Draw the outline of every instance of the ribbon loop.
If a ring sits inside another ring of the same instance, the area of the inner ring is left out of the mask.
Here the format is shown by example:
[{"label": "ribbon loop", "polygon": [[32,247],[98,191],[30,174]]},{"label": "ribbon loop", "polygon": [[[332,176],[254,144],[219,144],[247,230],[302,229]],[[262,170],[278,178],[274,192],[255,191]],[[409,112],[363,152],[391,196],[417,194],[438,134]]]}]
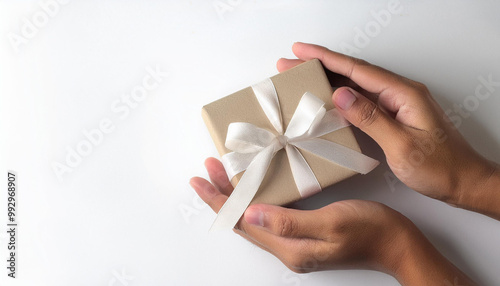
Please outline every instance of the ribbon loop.
[{"label": "ribbon loop", "polygon": [[306,92],[302,97],[291,119],[287,129],[284,135],[290,138],[299,137],[305,134],[315,122],[320,121],[323,117],[326,111],[324,107],[323,107],[325,103],[311,93]]},{"label": "ribbon loop", "polygon": [[309,165],[298,149],[303,149],[346,168],[365,174],[375,168],[379,162],[363,154],[339,144],[318,138],[323,135],[350,125],[335,109],[327,111],[324,107],[324,102],[311,93],[307,92],[303,95],[284,134],[281,114],[277,92],[270,78],[252,86],[255,96],[269,120],[278,133],[277,135],[267,130],[246,122],[234,122],[229,125],[225,145],[229,149],[233,151],[222,156],[222,161],[230,179],[235,175],[245,170],[245,172],[233,192],[219,212],[210,230],[225,229],[230,229],[234,227],[256,194],[263,180],[272,159],[277,152],[284,148],[287,154],[294,180],[301,196],[306,197],[321,191],[321,187]]},{"label": "ribbon loop", "polygon": [[275,87],[271,79],[268,78],[252,86],[252,88],[261,107],[271,123],[279,134],[283,134],[283,130],[282,119],[279,101]]},{"label": "ribbon loop", "polygon": [[266,147],[274,140],[276,136],[272,133],[264,129],[257,127],[253,124],[242,122],[231,123],[228,127],[228,130],[226,138],[225,146],[229,149],[239,153],[252,153],[257,152],[262,150]]}]

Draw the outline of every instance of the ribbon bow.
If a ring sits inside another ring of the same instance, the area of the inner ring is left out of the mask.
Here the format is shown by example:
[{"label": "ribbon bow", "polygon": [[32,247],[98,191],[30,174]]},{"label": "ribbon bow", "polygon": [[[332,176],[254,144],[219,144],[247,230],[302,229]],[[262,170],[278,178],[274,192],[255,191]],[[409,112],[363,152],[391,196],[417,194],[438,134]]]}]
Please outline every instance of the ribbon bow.
[{"label": "ribbon bow", "polygon": [[306,197],[321,191],[321,187],[310,167],[298,149],[306,150],[346,168],[365,174],[374,169],[380,162],[356,151],[336,143],[325,140],[318,137],[350,125],[335,109],[327,111],[324,107],[325,102],[308,92],[303,95],[284,133],[280,107],[276,90],[270,78],[252,86],[256,97],[264,112],[276,130],[277,134],[245,122],[234,122],[229,125],[225,145],[229,149],[233,151],[222,156],[222,162],[230,179],[240,172],[245,171],[239,182],[228,199],[219,212],[210,230],[225,229],[232,229],[238,221],[256,194],[263,180],[272,159],[277,152],[284,148],[287,154],[293,177],[301,196]]}]

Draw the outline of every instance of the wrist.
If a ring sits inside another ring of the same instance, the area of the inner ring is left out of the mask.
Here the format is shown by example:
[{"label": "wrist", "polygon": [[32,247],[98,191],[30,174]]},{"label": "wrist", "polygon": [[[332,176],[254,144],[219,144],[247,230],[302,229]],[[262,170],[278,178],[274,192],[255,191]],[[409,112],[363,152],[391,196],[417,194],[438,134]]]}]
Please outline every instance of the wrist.
[{"label": "wrist", "polygon": [[444,257],[439,252],[413,224],[413,229],[405,232],[402,239],[404,248],[400,251],[395,263],[393,265],[391,274],[403,285],[456,285],[475,285],[475,283]]},{"label": "wrist", "polygon": [[397,278],[402,270],[401,267],[402,258],[407,259],[410,251],[415,248],[415,245],[419,245],[422,237],[417,227],[407,218],[400,214],[400,215],[396,221],[392,221],[391,224],[396,227],[387,232],[388,239],[387,237],[378,247],[378,251],[375,256],[378,257],[378,266],[376,270],[382,271]]},{"label": "wrist", "polygon": [[500,167],[496,164],[483,158],[482,163],[468,170],[468,182],[461,185],[455,204],[457,206],[466,209],[484,214],[497,219],[500,219]]}]

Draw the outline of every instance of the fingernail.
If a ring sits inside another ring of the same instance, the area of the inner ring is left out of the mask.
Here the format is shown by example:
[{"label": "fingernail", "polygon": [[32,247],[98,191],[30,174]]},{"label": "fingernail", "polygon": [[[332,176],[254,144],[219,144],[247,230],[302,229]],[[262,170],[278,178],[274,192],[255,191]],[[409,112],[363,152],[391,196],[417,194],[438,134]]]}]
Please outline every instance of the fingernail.
[{"label": "fingernail", "polygon": [[260,226],[264,226],[264,214],[260,209],[252,208],[248,208],[244,216],[246,222],[250,224]]},{"label": "fingernail", "polygon": [[349,89],[345,88],[343,88],[336,96],[334,100],[336,104],[340,109],[345,110],[349,110],[357,98],[356,97]]}]

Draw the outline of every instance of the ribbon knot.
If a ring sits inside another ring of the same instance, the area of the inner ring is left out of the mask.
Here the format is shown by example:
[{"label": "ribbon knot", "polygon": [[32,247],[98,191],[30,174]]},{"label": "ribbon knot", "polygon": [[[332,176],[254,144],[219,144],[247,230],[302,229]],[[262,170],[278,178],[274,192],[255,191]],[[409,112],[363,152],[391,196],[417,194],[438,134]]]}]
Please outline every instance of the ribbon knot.
[{"label": "ribbon knot", "polygon": [[336,143],[325,140],[318,137],[350,125],[335,108],[326,112],[323,101],[312,94],[307,92],[303,95],[284,133],[278,96],[273,83],[270,78],[251,86],[259,103],[277,133],[277,134],[249,123],[241,122],[234,122],[229,125],[225,143],[225,147],[233,151],[222,156],[222,162],[230,179],[240,172],[245,171],[239,182],[228,199],[219,212],[210,230],[233,228],[248,206],[257,192],[263,180],[272,159],[279,150],[284,149],[288,158],[294,180],[301,197],[306,197],[321,191],[321,187],[310,167],[298,149],[305,150],[339,165],[365,175],[377,166],[379,162],[356,151]]},{"label": "ribbon knot", "polygon": [[278,142],[279,142],[281,147],[284,148],[285,148],[288,143],[288,137],[284,135],[278,135],[277,138]]}]

